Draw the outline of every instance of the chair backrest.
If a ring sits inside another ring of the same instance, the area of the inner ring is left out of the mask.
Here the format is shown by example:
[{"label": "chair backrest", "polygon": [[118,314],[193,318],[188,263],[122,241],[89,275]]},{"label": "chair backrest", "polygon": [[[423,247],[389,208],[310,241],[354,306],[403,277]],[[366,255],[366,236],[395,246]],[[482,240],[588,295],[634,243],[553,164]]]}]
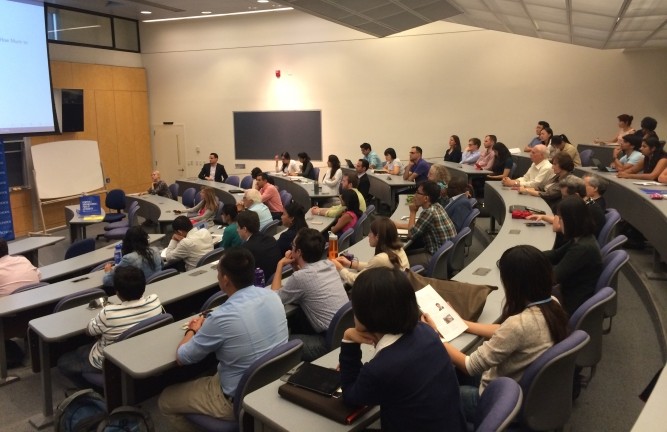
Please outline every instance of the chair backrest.
[{"label": "chair backrest", "polygon": [[372,204],[367,204],[367,207],[364,213],[364,214],[368,215],[364,222],[362,227],[363,231],[363,235],[364,237],[368,235],[370,231],[371,220],[371,216],[375,213],[376,207]]},{"label": "chair backrest", "polygon": [[312,169],[313,174],[313,178],[314,180],[319,181],[320,179],[320,168],[316,167],[313,167],[313,171]]},{"label": "chair backrest", "polygon": [[240,182],[239,176],[233,175],[232,176],[228,176],[227,179],[224,180],[224,184],[225,183],[238,187]]},{"label": "chair backrest", "polygon": [[211,251],[207,253],[198,260],[196,267],[200,267],[210,263],[217,262],[221,256],[224,252],[224,248],[216,248]]},{"label": "chair backrest", "polygon": [[510,170],[510,175],[508,176],[512,179],[516,178],[515,177],[515,175],[517,168],[517,163],[515,162],[514,161]]},{"label": "chair backrest", "polygon": [[153,274],[146,279],[146,284],[150,284],[156,282],[164,280],[168,278],[176,275],[179,273],[176,269],[170,268],[171,269],[167,269],[159,271]]},{"label": "chair backrest", "polygon": [[[281,274],[282,278],[286,278],[288,276],[293,272],[293,267],[289,264],[287,264],[282,267],[282,271]],[[274,272],[267,280],[266,278],[265,285],[266,287],[270,287],[274,278],[276,274],[276,272]]]},{"label": "chair backrest", "polygon": [[238,385],[234,399],[234,409],[235,417],[238,419],[243,400],[246,395],[278,379],[284,374],[301,362],[301,353],[303,344],[299,339],[294,339],[276,347],[252,363],[250,367],[244,372]]},{"label": "chair backrest", "polygon": [[81,305],[88,304],[92,300],[107,296],[104,290],[100,288],[93,288],[77,292],[64,297],[58,302],[54,308],[54,313],[76,307]]},{"label": "chair backrest", "polygon": [[615,289],[617,288],[617,279],[618,273],[622,267],[624,265],[629,261],[629,256],[627,252],[621,249],[621,250],[612,251],[603,258],[603,269],[596,285],[596,291],[604,287],[611,287]]},{"label": "chair backrest", "polygon": [[328,351],[332,351],[340,346],[345,330],[355,326],[354,321],[354,317],[351,302],[346,302],[336,313],[333,317],[330,323],[325,336],[325,344]]},{"label": "chair backrest", "polygon": [[468,226],[464,226],[457,234],[452,241],[454,245],[452,251],[448,255],[448,273],[450,277],[462,270],[465,264],[465,238],[473,233]]},{"label": "chair backrest", "polygon": [[212,309],[224,303],[228,299],[228,295],[221,291],[217,291],[206,300],[201,307],[200,312],[204,312],[210,309]]},{"label": "chair backrest", "polygon": [[351,244],[355,244],[362,240],[364,235],[363,231],[364,225],[365,225],[369,215],[364,212],[359,218],[353,229],[354,229],[354,232]]},{"label": "chair backrest", "polygon": [[350,247],[351,238],[354,233],[354,228],[349,228],[343,233],[338,237],[338,250],[341,251],[346,249]]},{"label": "chair backrest", "polygon": [[280,190],[280,195],[281,201],[284,207],[291,203],[293,198],[292,194],[285,190]]},{"label": "chair backrest", "polygon": [[441,245],[431,258],[428,263],[424,274],[425,276],[444,280],[448,279],[448,268],[447,264],[449,252],[453,249],[454,245],[452,241],[447,240],[443,245]]},{"label": "chair backrest", "polygon": [[623,244],[627,242],[628,238],[624,235],[621,234],[613,238],[605,245],[599,250],[603,259],[611,252],[615,250],[620,248]]},{"label": "chair backrest", "polygon": [[180,188],[178,183],[174,183],[170,185],[169,188],[172,198],[173,199],[177,201],[178,200],[178,196],[179,190]]},{"label": "chair backrest", "polygon": [[575,360],[578,353],[590,339],[584,331],[576,330],[566,338],[548,349],[527,368],[519,382],[523,392],[524,400],[522,405],[520,421],[531,430],[544,430],[559,429],[567,423],[572,410],[572,395]]},{"label": "chair backrest", "polygon": [[611,208],[607,208],[605,215],[605,223],[598,235],[597,240],[598,244],[601,248],[605,246],[611,237],[616,226],[620,222],[621,218],[620,213],[616,210]]},{"label": "chair backrest", "polygon": [[217,223],[219,223],[216,221],[222,221],[222,213],[225,202],[220,201],[218,205],[218,208],[214,217],[214,222]]},{"label": "chair backrest", "polygon": [[128,228],[134,226],[138,225],[138,223],[137,214],[140,208],[140,205],[136,204],[138,205],[132,206],[131,206],[128,212],[127,221],[128,219]]},{"label": "chair backrest", "polygon": [[174,320],[172,315],[168,313],[162,313],[142,320],[120,334],[116,340],[118,342],[136,336],[172,323]]},{"label": "chair backrest", "polygon": [[280,227],[281,221],[279,220],[272,220],[272,221],[266,224],[260,231],[265,234],[269,236],[274,236],[277,234],[279,225]]},{"label": "chair backrest", "polygon": [[36,282],[38,283],[33,283],[19,287],[10,294],[16,294],[22,292],[28,291],[32,289],[37,288],[44,286],[49,285],[49,282]]},{"label": "chair backrest", "polygon": [[91,238],[87,238],[75,242],[70,245],[66,251],[64,258],[65,260],[85,254],[91,252],[95,250],[95,240]]},{"label": "chair backrest", "polygon": [[593,150],[591,149],[587,149],[583,150],[579,153],[580,155],[581,162],[584,167],[592,166],[592,162]]},{"label": "chair backrest", "polygon": [[253,179],[251,175],[248,175],[243,177],[240,183],[240,188],[245,189],[249,189],[252,187]]},{"label": "chair backrest", "polygon": [[112,261],[108,261],[100,264],[91,269],[89,273],[91,273],[104,269],[104,268],[106,265],[107,264],[114,264],[114,262]]},{"label": "chair backrest", "polygon": [[188,188],[184,190],[182,197],[182,204],[188,208],[192,208],[195,204],[194,199],[196,193],[196,189],[194,188]]},{"label": "chair backrest", "polygon": [[194,196],[193,201],[194,205],[197,205],[201,200],[201,191],[197,191]]},{"label": "chair backrest", "polygon": [[510,378],[506,377],[499,377],[491,381],[491,382],[485,389],[480,398],[477,407],[474,420],[474,427],[476,432],[493,432],[505,430],[518,414],[522,405],[523,397],[521,388],[517,382]]},{"label": "chair backrest", "polygon": [[120,212],[126,208],[126,199],[125,192],[120,189],[113,189],[108,191],[105,199],[105,206],[110,209],[117,210],[115,211]]},{"label": "chair backrest", "polygon": [[[471,231],[474,231],[476,219],[479,215],[481,213],[479,209],[472,207],[472,209],[464,221],[462,226],[469,227]],[[473,239],[473,235],[465,236],[465,243],[464,243],[466,247],[471,247]]]},{"label": "chair backrest", "polygon": [[602,354],[602,343],[604,312],[606,305],[615,298],[616,293],[611,287],[604,287],[596,293],[579,307],[572,315],[569,320],[569,326],[571,330],[584,330],[590,337],[590,341],[579,353],[576,360],[576,364],[581,367],[594,366],[600,361]]}]

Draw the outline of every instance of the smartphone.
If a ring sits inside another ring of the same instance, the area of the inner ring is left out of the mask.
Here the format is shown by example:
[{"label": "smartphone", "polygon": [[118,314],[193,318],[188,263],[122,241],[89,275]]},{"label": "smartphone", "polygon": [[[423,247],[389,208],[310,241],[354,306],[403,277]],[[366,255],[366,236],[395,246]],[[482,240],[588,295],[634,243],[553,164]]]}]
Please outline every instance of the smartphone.
[{"label": "smartphone", "polygon": [[541,226],[545,226],[545,223],[541,222],[530,222],[526,223],[526,226],[532,227]]}]

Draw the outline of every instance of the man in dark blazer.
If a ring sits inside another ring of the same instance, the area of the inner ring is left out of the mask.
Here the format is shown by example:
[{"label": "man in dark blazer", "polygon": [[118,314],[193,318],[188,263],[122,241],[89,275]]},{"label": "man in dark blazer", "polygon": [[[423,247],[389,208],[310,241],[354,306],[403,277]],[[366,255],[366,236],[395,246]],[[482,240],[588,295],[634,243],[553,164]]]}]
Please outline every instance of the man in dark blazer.
[{"label": "man in dark blazer", "polygon": [[206,180],[213,180],[217,182],[222,182],[227,179],[228,176],[224,167],[222,164],[218,164],[218,153],[211,153],[209,157],[210,163],[203,165],[201,170],[198,176],[199,179]]},{"label": "man in dark blazer", "polygon": [[255,265],[263,270],[266,281],[275,272],[278,261],[282,258],[282,254],[274,237],[265,234],[259,231],[260,224],[258,214],[250,210],[245,210],[238,214],[237,222],[239,235],[244,242],[241,246],[249,250],[255,258]]},{"label": "man in dark blazer", "polygon": [[369,170],[369,162],[364,159],[359,159],[356,164],[355,169],[359,182],[357,189],[358,189],[368,204],[372,197],[369,192],[370,188],[370,182],[367,173],[368,168]]}]

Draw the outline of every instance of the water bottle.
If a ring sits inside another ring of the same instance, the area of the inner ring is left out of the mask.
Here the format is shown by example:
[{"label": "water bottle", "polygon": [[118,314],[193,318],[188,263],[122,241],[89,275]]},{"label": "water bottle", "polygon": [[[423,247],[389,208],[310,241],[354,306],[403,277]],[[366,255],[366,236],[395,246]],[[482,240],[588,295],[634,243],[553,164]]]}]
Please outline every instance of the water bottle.
[{"label": "water bottle", "polygon": [[255,286],[260,287],[264,287],[265,285],[265,277],[264,272],[261,268],[257,267],[255,270]]},{"label": "water bottle", "polygon": [[331,259],[336,259],[338,255],[338,238],[336,234],[330,231],[329,234],[329,241],[328,258]]},{"label": "water bottle", "polygon": [[320,190],[319,184],[317,180],[315,180],[314,183],[314,193],[315,195],[319,194]]},{"label": "water bottle", "polygon": [[114,261],[115,265],[117,265],[121,262],[122,254],[122,242],[117,243],[114,250]]}]

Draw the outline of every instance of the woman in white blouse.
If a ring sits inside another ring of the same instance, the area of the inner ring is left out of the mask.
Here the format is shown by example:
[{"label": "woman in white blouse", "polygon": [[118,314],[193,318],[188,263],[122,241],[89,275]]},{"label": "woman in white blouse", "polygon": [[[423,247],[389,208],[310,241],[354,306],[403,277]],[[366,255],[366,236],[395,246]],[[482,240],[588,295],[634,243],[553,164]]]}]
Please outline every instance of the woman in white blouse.
[{"label": "woman in white blouse", "polygon": [[388,174],[399,175],[403,175],[404,167],[401,161],[397,158],[395,150],[392,148],[387,148],[384,152],[385,157],[386,161],[383,166],[383,169],[387,171]]},{"label": "woman in white blouse", "polygon": [[359,274],[367,269],[381,267],[385,267],[390,268],[394,267],[404,270],[409,268],[409,263],[402,244],[399,240],[397,230],[395,224],[389,219],[385,217],[378,217],[372,222],[368,237],[369,245],[375,248],[375,255],[370,261],[366,262],[359,261],[355,259],[351,261],[344,256],[339,256],[336,260],[332,260],[338,270],[343,282],[352,285]]},{"label": "woman in white blouse", "polygon": [[336,155],[329,155],[328,158],[327,165],[328,167],[321,181],[322,185],[323,185],[322,189],[327,193],[334,194],[339,194],[339,189],[340,183],[342,179],[343,173],[342,173],[340,161]]}]

